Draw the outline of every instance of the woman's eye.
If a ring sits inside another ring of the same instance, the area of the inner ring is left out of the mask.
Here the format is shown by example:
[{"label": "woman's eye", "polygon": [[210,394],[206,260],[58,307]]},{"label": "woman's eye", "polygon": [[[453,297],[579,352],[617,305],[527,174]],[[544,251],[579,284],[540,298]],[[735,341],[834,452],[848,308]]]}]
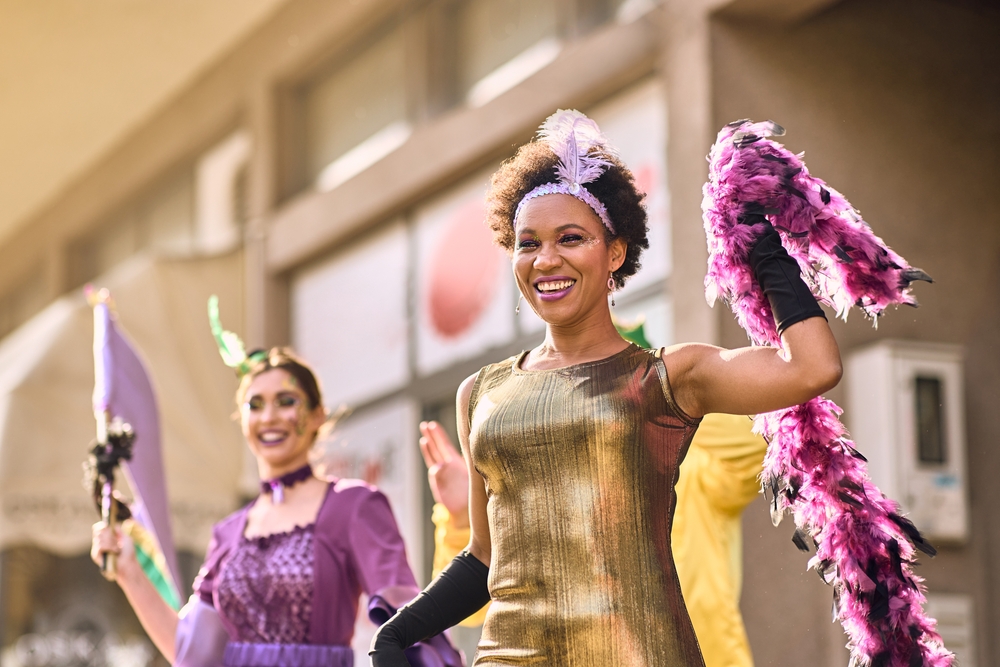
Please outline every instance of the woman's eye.
[{"label": "woman's eye", "polygon": [[560,242],[566,244],[572,244],[581,242],[584,240],[581,234],[567,234],[560,238]]},{"label": "woman's eye", "polygon": [[277,398],[276,403],[277,407],[282,408],[294,407],[298,405],[298,398],[291,396],[285,396]]},{"label": "woman's eye", "polygon": [[263,399],[257,397],[253,397],[244,404],[248,410],[252,412],[260,411],[263,407],[264,403]]},{"label": "woman's eye", "polygon": [[532,249],[538,247],[538,242],[533,239],[523,239],[518,242],[517,247],[519,249]]}]

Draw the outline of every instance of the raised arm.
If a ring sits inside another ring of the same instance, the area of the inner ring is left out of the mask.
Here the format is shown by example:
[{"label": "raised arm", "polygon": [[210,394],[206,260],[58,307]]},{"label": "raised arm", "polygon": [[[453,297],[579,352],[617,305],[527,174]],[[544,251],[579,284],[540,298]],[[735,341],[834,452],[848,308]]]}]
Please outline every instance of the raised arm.
[{"label": "raised arm", "polygon": [[763,230],[750,251],[748,259],[756,282],[767,297],[777,330],[780,334],[782,348],[754,347],[726,350],[704,345],[682,345],[666,350],[664,358],[678,405],[691,416],[701,416],[710,412],[749,414],[772,411],[805,402],[835,386],[841,378],[842,368],[838,347],[821,308],[800,275],[799,265],[786,251],[778,234],[761,214],[746,216],[748,223],[763,222]]},{"label": "raised arm", "polygon": [[168,662],[175,663],[175,640],[178,623],[178,613],[168,605],[145,575],[137,560],[131,539],[124,535],[118,527],[112,528],[102,522],[93,525],[93,535],[91,555],[94,562],[100,565],[103,553],[113,553],[117,555],[116,581],[128,600],[145,631]]},{"label": "raised arm", "polygon": [[664,358],[678,405],[690,416],[697,417],[714,412],[734,414],[754,414],[776,410],[805,402],[837,385],[842,374],[839,350],[826,319],[814,317],[792,325],[782,333],[783,349],[767,347],[748,347],[729,350],[708,345],[694,344],[678,345],[664,351]]}]

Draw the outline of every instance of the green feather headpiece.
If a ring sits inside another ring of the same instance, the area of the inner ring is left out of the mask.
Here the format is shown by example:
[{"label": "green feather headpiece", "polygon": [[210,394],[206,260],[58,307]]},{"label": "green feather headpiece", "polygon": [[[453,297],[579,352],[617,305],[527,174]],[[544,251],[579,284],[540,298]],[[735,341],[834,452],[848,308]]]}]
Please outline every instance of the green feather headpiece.
[{"label": "green feather headpiece", "polygon": [[241,378],[249,372],[252,366],[267,357],[267,351],[259,350],[248,356],[243,342],[236,333],[222,329],[219,313],[218,298],[215,294],[208,299],[208,313],[211,330],[218,346],[220,354],[225,364],[234,369]]}]

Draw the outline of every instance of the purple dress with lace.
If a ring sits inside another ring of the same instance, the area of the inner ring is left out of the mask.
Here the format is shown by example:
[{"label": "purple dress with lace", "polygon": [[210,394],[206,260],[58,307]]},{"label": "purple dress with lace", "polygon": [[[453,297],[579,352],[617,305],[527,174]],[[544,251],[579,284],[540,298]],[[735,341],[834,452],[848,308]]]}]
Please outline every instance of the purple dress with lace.
[{"label": "purple dress with lace", "polygon": [[[385,621],[395,610],[419,592],[406,558],[403,542],[385,496],[375,488],[357,480],[332,480],[314,524],[279,534],[255,538],[244,537],[249,505],[216,524],[204,563],[194,583],[192,599],[180,614],[174,667],[353,667],[353,652],[350,647],[361,593],[369,595],[369,617],[378,624]],[[442,635],[408,653],[411,664],[427,667],[461,667],[462,657]]]},{"label": "purple dress with lace", "polygon": [[313,539],[315,523],[288,532],[253,538],[242,538],[221,574],[218,589],[219,608],[237,631],[236,641],[254,643],[295,644],[307,644],[312,607],[313,571]]}]

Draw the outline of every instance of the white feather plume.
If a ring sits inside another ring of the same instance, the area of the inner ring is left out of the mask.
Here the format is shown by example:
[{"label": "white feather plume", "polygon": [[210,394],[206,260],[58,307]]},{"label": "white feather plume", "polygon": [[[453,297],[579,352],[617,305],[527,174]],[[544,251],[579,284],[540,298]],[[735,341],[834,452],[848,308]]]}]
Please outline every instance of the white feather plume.
[{"label": "white feather plume", "polygon": [[596,122],[577,110],[558,110],[547,118],[538,131],[539,138],[545,141],[557,157],[559,161],[555,168],[558,178],[569,186],[582,185],[593,181],[600,177],[611,164],[601,157],[590,155],[595,151],[604,155],[617,156],[598,126]]}]

